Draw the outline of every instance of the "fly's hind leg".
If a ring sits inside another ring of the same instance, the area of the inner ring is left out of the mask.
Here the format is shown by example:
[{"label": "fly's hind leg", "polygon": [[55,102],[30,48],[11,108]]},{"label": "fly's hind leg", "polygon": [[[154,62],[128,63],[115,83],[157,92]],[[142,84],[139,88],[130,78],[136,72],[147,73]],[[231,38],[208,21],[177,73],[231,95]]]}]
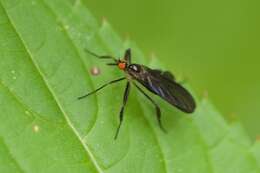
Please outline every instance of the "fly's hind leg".
[{"label": "fly's hind leg", "polygon": [[139,86],[134,83],[134,84],[140,92],[150,100],[155,107],[156,111],[156,115],[159,126],[161,130],[165,133],[167,133],[167,132],[163,126],[161,120],[161,112],[160,108],[154,100],[142,90]]}]

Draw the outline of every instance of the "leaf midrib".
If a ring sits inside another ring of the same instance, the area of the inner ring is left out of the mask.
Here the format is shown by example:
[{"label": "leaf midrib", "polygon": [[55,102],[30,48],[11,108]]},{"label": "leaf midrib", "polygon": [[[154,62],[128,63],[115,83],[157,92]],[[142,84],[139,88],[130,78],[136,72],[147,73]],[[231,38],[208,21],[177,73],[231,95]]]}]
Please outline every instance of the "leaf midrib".
[{"label": "leaf midrib", "polygon": [[[71,44],[73,49],[75,50],[76,54],[80,61],[82,65],[86,70],[87,68],[87,67],[82,59],[80,54],[79,53],[75,44],[72,40],[70,36],[70,35],[65,27],[65,26],[62,19],[61,18],[60,25],[61,23],[63,28],[62,32],[63,31],[65,35],[68,39]],[[98,99],[96,95],[94,96],[97,109],[96,108],[95,118],[94,122],[90,124],[93,124],[88,130],[85,135],[81,137],[81,140],[84,141],[86,136],[88,135],[93,128],[97,120],[97,118],[99,110],[98,102],[97,98]],[[58,17],[53,10],[46,2],[42,0],[42,4],[49,10],[54,17],[58,18]],[[91,78],[88,79],[90,79],[89,82],[91,83],[89,83],[92,89],[94,88],[94,86],[93,82]],[[90,61],[91,63],[91,60]]]},{"label": "leaf midrib", "polygon": [[16,166],[21,173],[25,173],[25,172],[21,166],[15,159],[13,155],[10,151],[8,146],[2,137],[0,135],[0,143],[2,141],[3,146],[4,144],[4,148],[5,146],[8,151],[9,155],[13,162],[11,162],[15,164],[13,165],[17,165]]},{"label": "leaf midrib", "polygon": [[46,87],[50,93],[57,105],[59,109],[63,115],[69,126],[77,137],[80,142],[85,150],[87,154],[91,160],[96,169],[99,173],[103,173],[103,171],[97,162],[89,147],[81,138],[79,134],[76,129],[71,122],[64,109],[63,109],[61,104],[51,88],[48,83],[36,62],[33,57],[33,56],[30,51],[27,47],[24,41],[18,32],[18,31],[4,7],[5,7],[0,0],[0,4],[3,8],[3,10],[6,15],[11,26],[14,30],[22,44],[30,59],[36,70],[39,74],[43,81]]}]

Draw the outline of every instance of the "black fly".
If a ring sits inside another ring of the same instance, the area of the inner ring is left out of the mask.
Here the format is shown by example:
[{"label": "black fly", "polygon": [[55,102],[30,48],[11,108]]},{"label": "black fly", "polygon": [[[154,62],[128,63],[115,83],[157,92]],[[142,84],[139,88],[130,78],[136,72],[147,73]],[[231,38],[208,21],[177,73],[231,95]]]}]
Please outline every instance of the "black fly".
[{"label": "black fly", "polygon": [[155,101],[147,94],[144,91],[141,87],[137,85],[136,81],[141,84],[151,92],[159,96],[166,101],[172,105],[176,107],[182,111],[188,113],[194,112],[196,105],[194,100],[190,93],[184,88],[176,82],[174,76],[168,71],[163,71],[156,69],[151,69],[143,65],[135,64],[131,64],[131,49],[126,49],[123,59],[116,59],[110,56],[100,56],[94,53],[87,50],[86,51],[92,55],[98,58],[103,59],[111,59],[115,62],[106,64],[108,65],[116,66],[121,70],[125,72],[125,77],[120,78],[109,82],[105,84],[93,91],[77,99],[81,99],[95,93],[105,87],[109,85],[126,79],[127,81],[123,99],[123,104],[122,104],[119,116],[120,123],[119,124],[114,138],[116,139],[118,135],[123,119],[124,111],[125,106],[127,102],[130,89],[132,84],[146,97],[150,100],[155,107],[156,111],[156,114],[159,126],[162,131],[166,132],[161,122],[161,112],[159,107]]}]

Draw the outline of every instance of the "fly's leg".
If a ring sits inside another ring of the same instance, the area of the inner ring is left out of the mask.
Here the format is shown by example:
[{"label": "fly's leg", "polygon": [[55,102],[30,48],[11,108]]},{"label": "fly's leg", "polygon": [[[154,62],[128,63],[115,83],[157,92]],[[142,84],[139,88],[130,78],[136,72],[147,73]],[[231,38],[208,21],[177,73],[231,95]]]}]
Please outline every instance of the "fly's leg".
[{"label": "fly's leg", "polygon": [[116,140],[118,136],[121,126],[121,125],[123,121],[124,113],[124,109],[127,102],[130,90],[130,82],[127,82],[127,84],[124,92],[123,103],[121,107],[120,113],[119,116],[119,124],[117,129],[116,132],[114,139]]},{"label": "fly's leg", "polygon": [[130,48],[126,50],[125,53],[124,58],[128,64],[131,64],[131,49]]},{"label": "fly's leg", "polygon": [[100,59],[110,59],[117,60],[113,57],[108,55],[105,55],[101,56],[96,54],[92,52],[87,49],[84,49],[85,51],[93,56],[94,56]]},{"label": "fly's leg", "polygon": [[167,133],[167,132],[163,126],[161,120],[161,112],[160,108],[154,100],[142,90],[139,86],[134,83],[134,84],[140,92],[150,100],[155,107],[156,111],[156,115],[158,123],[160,128],[163,132]]},{"label": "fly's leg", "polygon": [[97,89],[85,95],[78,97],[78,99],[82,99],[97,92],[107,86],[111,84],[116,83],[125,79],[127,78],[124,77],[122,78],[120,78],[109,82],[103,85]]}]

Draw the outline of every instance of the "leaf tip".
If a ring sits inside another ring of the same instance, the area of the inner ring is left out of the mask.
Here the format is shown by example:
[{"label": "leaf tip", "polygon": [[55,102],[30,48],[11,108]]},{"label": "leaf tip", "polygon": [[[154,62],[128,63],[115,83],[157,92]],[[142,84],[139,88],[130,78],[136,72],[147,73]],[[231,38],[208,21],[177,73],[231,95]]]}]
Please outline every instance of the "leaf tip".
[{"label": "leaf tip", "polygon": [[228,117],[231,122],[234,122],[238,120],[238,119],[237,115],[233,112],[233,113],[228,114]]},{"label": "leaf tip", "polygon": [[108,21],[106,17],[104,16],[103,15],[101,22],[102,20],[102,25],[107,25],[108,23]]},{"label": "leaf tip", "polygon": [[202,94],[202,96],[204,99],[208,99],[209,97],[208,90],[204,90]]}]

